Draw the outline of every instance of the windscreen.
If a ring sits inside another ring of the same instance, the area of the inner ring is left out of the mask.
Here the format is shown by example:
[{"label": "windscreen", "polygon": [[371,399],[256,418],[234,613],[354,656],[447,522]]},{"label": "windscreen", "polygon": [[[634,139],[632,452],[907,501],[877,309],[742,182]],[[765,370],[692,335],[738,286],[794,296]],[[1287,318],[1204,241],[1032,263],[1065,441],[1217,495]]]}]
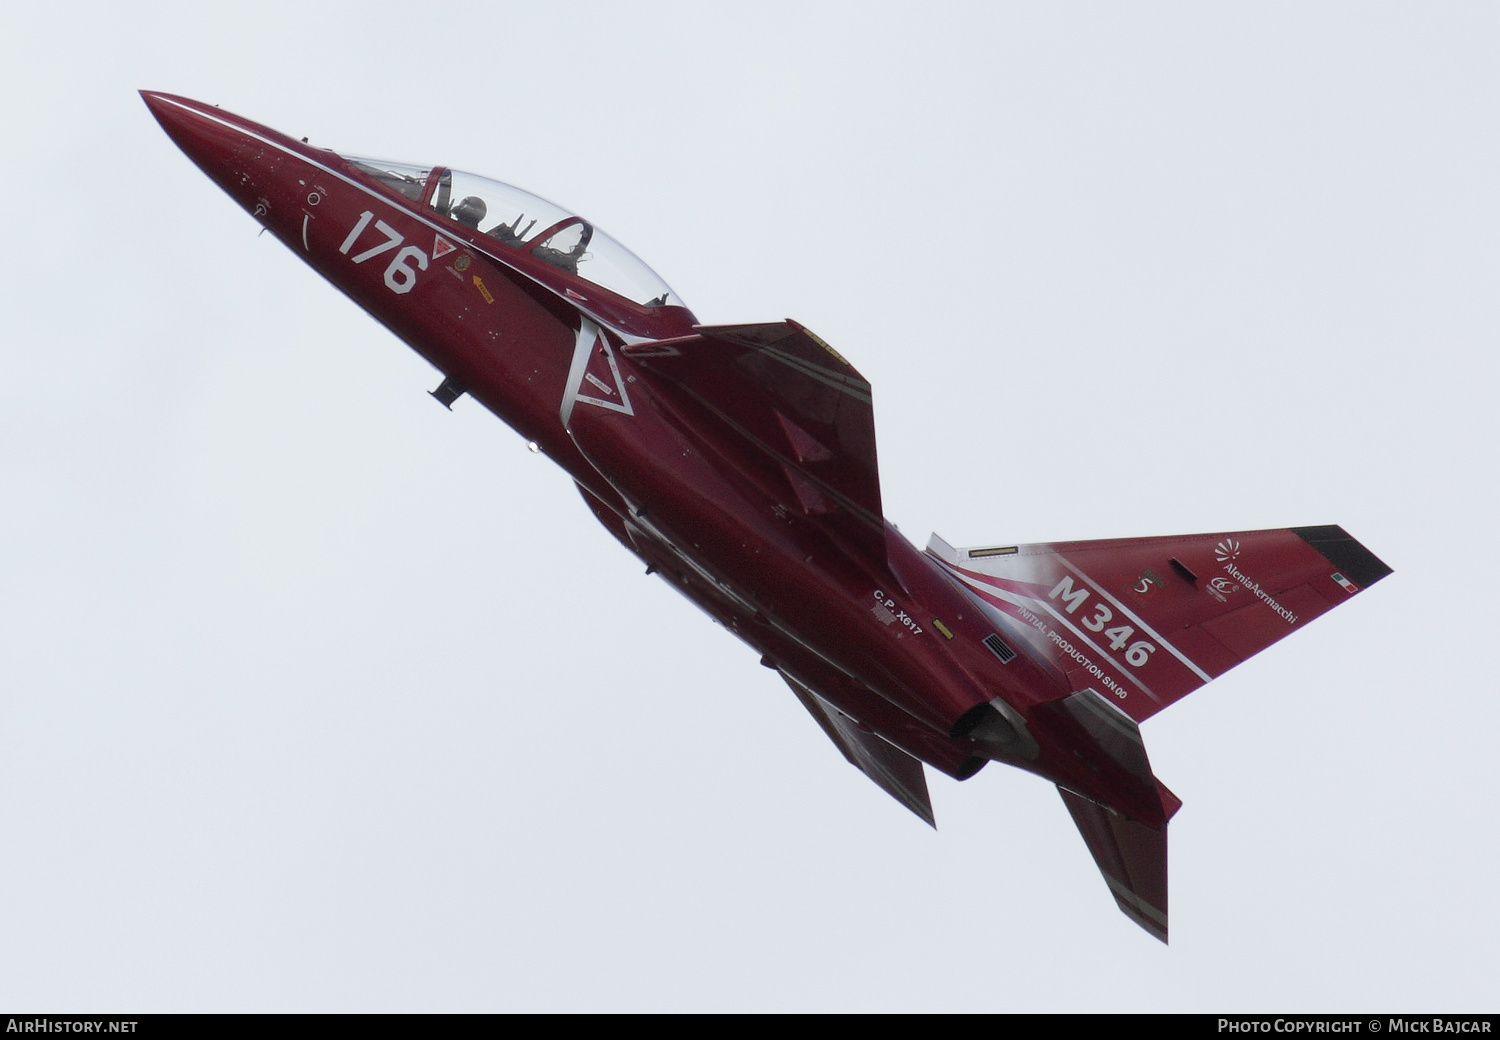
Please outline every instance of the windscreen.
[{"label": "windscreen", "polygon": [[343,157],[366,175],[414,202],[420,202],[432,167],[424,167],[403,163],[345,155]]}]

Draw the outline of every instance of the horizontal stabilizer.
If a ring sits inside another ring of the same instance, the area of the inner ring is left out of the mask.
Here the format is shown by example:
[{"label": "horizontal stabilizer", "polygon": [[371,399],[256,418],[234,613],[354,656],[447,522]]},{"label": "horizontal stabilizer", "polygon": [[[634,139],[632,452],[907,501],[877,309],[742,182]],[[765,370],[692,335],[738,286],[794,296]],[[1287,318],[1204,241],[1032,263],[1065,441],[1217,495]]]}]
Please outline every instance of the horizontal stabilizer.
[{"label": "horizontal stabilizer", "polygon": [[1025,641],[1033,655],[1063,670],[1074,690],[1093,688],[1107,694],[1128,716],[1140,722],[1390,574],[1392,570],[1338,526],[955,549],[934,536],[928,550],[982,602],[1006,619],[1009,631]]},{"label": "horizontal stabilizer", "polygon": [[759,461],[765,479],[782,490],[784,506],[834,528],[880,561],[885,560],[884,531],[870,383],[816,335],[789,321],[781,323],[698,328],[696,336],[634,344],[621,349],[621,354],[653,378],[670,401],[725,427],[750,447],[749,457]]},{"label": "horizontal stabilizer", "polygon": [[864,728],[786,672],[779,672],[790,688],[850,763],[862,771],[881,788],[931,826],[936,826],[921,762]]},{"label": "horizontal stabilizer", "polygon": [[1167,827],[1154,829],[1135,822],[1059,786],[1060,793],[1121,911],[1164,944],[1168,939],[1168,918]]}]

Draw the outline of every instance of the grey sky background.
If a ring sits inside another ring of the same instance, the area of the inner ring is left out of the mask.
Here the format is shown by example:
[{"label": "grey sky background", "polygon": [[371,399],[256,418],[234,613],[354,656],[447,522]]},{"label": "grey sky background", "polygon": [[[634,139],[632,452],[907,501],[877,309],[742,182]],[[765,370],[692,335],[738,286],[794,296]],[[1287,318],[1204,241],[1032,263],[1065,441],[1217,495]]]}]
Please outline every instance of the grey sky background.
[{"label": "grey sky background", "polygon": [[[67,23],[39,7],[10,11],[0,71],[0,309],[0,1006],[40,1010],[841,1009],[924,1010],[1491,1010],[1497,990],[1496,423],[1500,256],[1500,11],[1492,5],[758,5],[261,5],[220,15],[196,5],[81,5]],[[848,766],[771,671],[614,544],[558,470],[467,399],[448,414],[426,397],[436,373],[258,228],[170,144],[134,91],[180,92],[336,149],[471,170],[521,185],[589,216],[661,272],[706,323],[799,319],[840,350],[873,382],[886,512],[919,545],[935,530],[957,545],[1340,523],[1396,569],[1392,578],[1145,724],[1155,770],[1186,804],[1172,824],[1172,946],[1163,948],[1119,914],[1054,789],[995,765],[962,786],[934,775],[935,835]]]}]

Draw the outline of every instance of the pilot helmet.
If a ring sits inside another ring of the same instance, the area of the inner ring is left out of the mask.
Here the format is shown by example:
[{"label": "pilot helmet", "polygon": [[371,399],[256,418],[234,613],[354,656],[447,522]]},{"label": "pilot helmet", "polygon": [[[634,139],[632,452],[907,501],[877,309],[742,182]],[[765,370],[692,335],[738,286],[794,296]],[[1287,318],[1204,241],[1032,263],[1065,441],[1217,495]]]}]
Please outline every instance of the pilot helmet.
[{"label": "pilot helmet", "polygon": [[483,200],[475,196],[466,196],[452,208],[450,215],[456,221],[469,227],[477,229],[481,220],[486,216],[487,206]]}]

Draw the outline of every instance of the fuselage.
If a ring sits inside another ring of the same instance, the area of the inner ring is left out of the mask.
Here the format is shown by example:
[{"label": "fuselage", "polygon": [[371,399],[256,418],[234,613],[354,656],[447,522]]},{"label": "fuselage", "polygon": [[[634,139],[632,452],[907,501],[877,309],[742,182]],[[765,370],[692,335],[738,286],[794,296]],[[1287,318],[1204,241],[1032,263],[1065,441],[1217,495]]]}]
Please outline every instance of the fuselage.
[{"label": "fuselage", "polygon": [[171,136],[207,174],[289,248],[442,372],[442,401],[467,393],[567,471],[608,530],[693,601],[758,651],[763,661],[821,691],[843,712],[893,744],[952,776],[965,778],[993,758],[1021,766],[1146,821],[1163,818],[1154,793],[1107,761],[1086,762],[1075,750],[1091,743],[1073,718],[1055,706],[1071,690],[1060,671],[1008,640],[1009,660],[990,643],[1003,621],[881,517],[850,519],[832,505],[790,493],[783,477],[736,431],[673,390],[631,348],[697,336],[698,320],[681,301],[621,259],[611,287],[580,277],[567,233],[608,257],[593,229],[570,215],[529,231],[517,218],[514,245],[484,230],[456,197],[464,177],[434,166],[408,183],[395,174],[383,182],[364,164],[187,99],[147,93],[146,101]]}]

